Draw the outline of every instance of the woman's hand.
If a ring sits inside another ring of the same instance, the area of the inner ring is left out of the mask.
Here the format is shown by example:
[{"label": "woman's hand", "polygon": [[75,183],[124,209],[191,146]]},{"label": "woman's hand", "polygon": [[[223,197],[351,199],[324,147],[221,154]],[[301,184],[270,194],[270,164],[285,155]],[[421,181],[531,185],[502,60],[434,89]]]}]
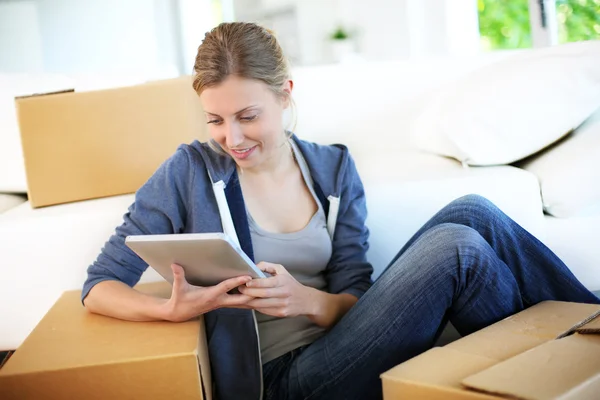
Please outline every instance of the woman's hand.
[{"label": "woman's hand", "polygon": [[263,262],[256,264],[263,271],[272,275],[271,277],[259,279],[254,279],[246,283],[246,286],[242,286],[238,289],[242,294],[255,299],[249,301],[246,305],[255,310],[268,315],[279,317],[290,317],[302,315],[310,315],[314,314],[316,303],[315,289],[305,286],[300,283],[281,265]]},{"label": "woman's hand", "polygon": [[189,320],[197,316],[221,307],[244,308],[248,308],[247,304],[254,298],[245,294],[229,294],[228,292],[247,283],[253,279],[249,276],[242,276],[226,280],[215,286],[205,287],[196,286],[189,284],[185,278],[183,268],[176,264],[171,265],[173,273],[173,284],[171,298],[166,301],[163,306],[164,315],[164,319],[175,322],[180,322]]}]

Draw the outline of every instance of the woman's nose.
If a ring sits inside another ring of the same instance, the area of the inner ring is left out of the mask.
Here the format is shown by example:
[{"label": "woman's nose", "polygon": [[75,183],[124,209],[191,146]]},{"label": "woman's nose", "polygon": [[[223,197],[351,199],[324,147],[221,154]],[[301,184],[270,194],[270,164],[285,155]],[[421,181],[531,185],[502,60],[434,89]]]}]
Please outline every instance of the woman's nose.
[{"label": "woman's nose", "polygon": [[241,128],[238,123],[231,123],[227,125],[226,138],[226,143],[229,148],[234,148],[238,146],[243,143],[244,137],[242,133]]}]

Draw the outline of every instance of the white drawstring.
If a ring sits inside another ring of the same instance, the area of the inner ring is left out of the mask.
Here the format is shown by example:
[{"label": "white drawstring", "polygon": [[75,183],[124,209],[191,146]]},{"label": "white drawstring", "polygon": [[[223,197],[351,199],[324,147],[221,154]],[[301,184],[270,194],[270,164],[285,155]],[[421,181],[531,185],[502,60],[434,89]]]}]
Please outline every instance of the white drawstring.
[{"label": "white drawstring", "polygon": [[331,239],[333,241],[338,214],[339,213],[340,197],[335,197],[330,195],[328,198],[329,204],[329,210],[327,220],[327,229]]},{"label": "white drawstring", "polygon": [[[224,233],[230,237],[238,247],[242,248],[241,247],[235,228],[228,205],[224,190],[226,186],[222,180],[215,183],[214,181],[212,184],[213,192],[214,192],[217,203],[222,224]],[[212,182],[212,176],[211,179]]]}]

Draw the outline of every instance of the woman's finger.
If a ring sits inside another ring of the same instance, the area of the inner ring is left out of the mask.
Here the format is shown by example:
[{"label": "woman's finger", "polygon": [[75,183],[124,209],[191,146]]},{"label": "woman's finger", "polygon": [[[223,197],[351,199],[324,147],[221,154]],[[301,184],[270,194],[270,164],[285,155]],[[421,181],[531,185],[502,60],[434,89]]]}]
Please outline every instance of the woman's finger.
[{"label": "woman's finger", "polygon": [[265,262],[261,262],[257,264],[257,267],[263,271],[268,273],[272,275],[282,274],[283,273],[287,273],[287,271],[282,265]]},{"label": "woman's finger", "polygon": [[246,284],[253,279],[249,276],[240,276],[238,277],[232,278],[225,280],[221,282],[217,285],[213,287],[217,294],[225,294],[234,289],[238,287]]},{"label": "woman's finger", "polygon": [[280,281],[278,277],[276,276],[272,276],[274,277],[264,278],[259,278],[253,279],[250,281],[246,283],[246,287],[253,288],[271,288],[280,286]]},{"label": "woman's finger", "polygon": [[252,297],[259,298],[272,298],[270,297],[276,298],[289,297],[289,292],[287,288],[283,287],[253,288],[241,286],[239,289],[241,293]]},{"label": "woman's finger", "polygon": [[246,304],[254,309],[280,308],[286,306],[286,302],[280,298],[257,298],[250,301]]},{"label": "woman's finger", "polygon": [[242,294],[235,294],[233,295],[225,295],[220,306],[227,307],[250,308],[252,308],[247,304],[255,298]]}]

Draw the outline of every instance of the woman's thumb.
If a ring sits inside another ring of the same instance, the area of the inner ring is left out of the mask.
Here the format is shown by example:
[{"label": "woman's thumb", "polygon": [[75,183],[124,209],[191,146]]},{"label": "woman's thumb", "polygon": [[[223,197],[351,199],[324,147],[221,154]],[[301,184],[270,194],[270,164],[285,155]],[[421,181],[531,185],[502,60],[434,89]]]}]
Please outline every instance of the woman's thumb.
[{"label": "woman's thumb", "polygon": [[173,275],[173,280],[176,281],[180,280],[185,278],[185,273],[183,269],[180,265],[176,264],[172,264],[171,267]]}]

